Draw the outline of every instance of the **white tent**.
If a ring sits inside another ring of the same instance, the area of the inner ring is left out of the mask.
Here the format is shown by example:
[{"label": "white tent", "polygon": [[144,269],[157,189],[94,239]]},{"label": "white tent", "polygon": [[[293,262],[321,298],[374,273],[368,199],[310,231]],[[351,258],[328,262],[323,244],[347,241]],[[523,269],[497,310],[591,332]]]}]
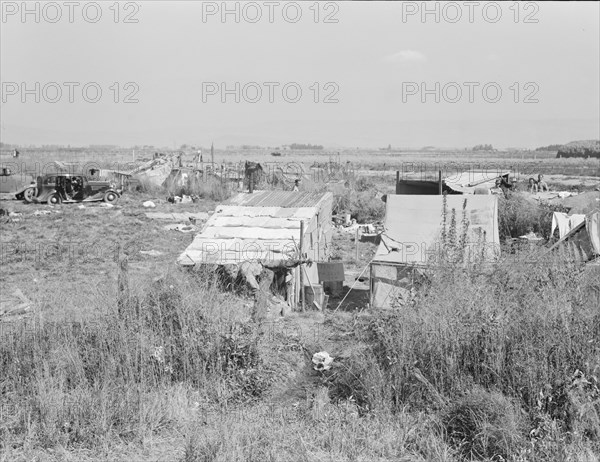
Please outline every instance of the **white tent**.
[{"label": "white tent", "polygon": [[445,197],[447,209],[446,218],[447,230],[454,208],[458,234],[462,230],[463,206],[466,199],[466,218],[468,222],[465,251],[471,253],[464,256],[467,262],[475,253],[479,255],[483,254],[486,261],[495,260],[499,254],[498,210],[497,197],[492,195],[474,195],[466,197],[461,195],[388,195],[386,203],[386,215],[381,242],[371,265],[371,304],[375,307],[389,306],[396,297],[404,298],[413,285],[415,274],[421,271],[428,265],[436,262],[440,256],[443,227],[443,202]]}]

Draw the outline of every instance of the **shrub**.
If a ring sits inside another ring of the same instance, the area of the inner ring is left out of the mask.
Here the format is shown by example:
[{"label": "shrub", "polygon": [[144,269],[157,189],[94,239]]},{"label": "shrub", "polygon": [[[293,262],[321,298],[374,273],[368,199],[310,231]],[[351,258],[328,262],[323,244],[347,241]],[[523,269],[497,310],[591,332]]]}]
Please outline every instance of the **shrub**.
[{"label": "shrub", "polygon": [[383,376],[376,358],[370,348],[365,350],[353,352],[347,359],[336,359],[334,368],[330,371],[325,371],[323,375],[329,390],[329,395],[333,402],[339,403],[350,400],[356,404],[361,415],[374,410],[384,410],[387,404],[382,395],[385,391],[385,386],[382,380]]},{"label": "shrub", "polygon": [[210,199],[219,202],[221,202],[229,198],[234,188],[230,182],[224,181],[212,176],[205,177],[197,176],[199,177],[189,176],[186,186],[178,190],[179,194],[195,195],[203,199]]},{"label": "shrub", "polygon": [[526,428],[521,411],[518,406],[500,393],[487,391],[477,387],[455,401],[443,414],[443,421],[449,442],[459,449],[463,456],[473,459],[488,458],[492,460],[507,460],[518,454],[525,440],[523,436]]},{"label": "shrub", "polygon": [[385,203],[371,191],[357,192],[349,190],[345,190],[344,194],[336,194],[334,197],[333,214],[350,213],[352,218],[356,219],[358,223],[370,223],[383,220],[385,213]]},{"label": "shrub", "polygon": [[546,239],[550,238],[550,233],[552,221],[552,216],[554,212],[567,212],[568,209],[559,204],[550,204],[544,203],[538,204],[531,201],[519,194],[512,194],[507,198],[503,197],[499,197],[499,204],[498,208],[499,220],[499,232],[501,240],[508,238],[516,238],[531,231],[539,234]]}]

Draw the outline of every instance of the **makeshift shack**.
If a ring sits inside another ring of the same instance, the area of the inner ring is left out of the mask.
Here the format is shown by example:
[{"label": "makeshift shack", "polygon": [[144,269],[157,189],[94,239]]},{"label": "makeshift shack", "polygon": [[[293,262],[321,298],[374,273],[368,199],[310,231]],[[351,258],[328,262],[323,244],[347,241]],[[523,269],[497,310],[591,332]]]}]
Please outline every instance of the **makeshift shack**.
[{"label": "makeshift shack", "polygon": [[[378,308],[390,307],[395,301],[405,301],[409,295],[426,266],[440,257],[440,240],[443,228],[443,202],[446,197],[447,214],[446,219],[449,224],[453,208],[456,212],[457,232],[461,233],[461,227],[463,204],[466,199],[466,217],[469,223],[466,241],[466,251],[480,254],[482,244],[486,261],[496,259],[499,254],[498,212],[497,197],[493,195],[473,195],[466,198],[461,195],[388,195],[386,203],[386,215],[380,244],[372,261],[370,271],[371,306]],[[464,255],[467,260],[473,255]]]},{"label": "makeshift shack", "polygon": [[[333,200],[333,195],[329,193],[278,191],[256,191],[252,193],[238,193],[225,204],[217,207],[214,214],[208,219],[201,231],[177,260],[182,265],[212,264],[221,265],[240,265],[245,262],[265,262],[281,260],[291,260],[300,258],[299,248],[302,242],[302,253],[313,262],[328,261],[331,251],[332,229],[331,219]],[[318,284],[318,275],[317,264],[309,266],[303,265],[292,270],[293,280],[293,293],[289,299],[292,306],[299,302],[300,282],[302,277],[305,286]],[[301,238],[301,222],[303,222],[303,234]]]},{"label": "makeshift shack", "polygon": [[402,178],[398,177],[396,185],[396,194],[409,195],[440,195],[440,193],[455,194],[474,194],[483,191],[489,192],[496,187],[496,179],[504,180],[508,185],[509,181],[510,172],[506,171],[495,172],[485,171],[466,171],[443,177],[439,176],[437,180],[425,178],[421,175],[416,176],[407,174]]}]

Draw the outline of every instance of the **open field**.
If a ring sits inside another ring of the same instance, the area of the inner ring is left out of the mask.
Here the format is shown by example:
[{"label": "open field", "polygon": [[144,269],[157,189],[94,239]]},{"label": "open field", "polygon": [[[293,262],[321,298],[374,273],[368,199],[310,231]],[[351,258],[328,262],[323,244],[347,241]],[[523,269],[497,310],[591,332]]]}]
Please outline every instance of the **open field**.
[{"label": "open field", "polygon": [[[540,173],[579,176],[591,176],[600,177],[600,159],[568,158],[556,159],[556,152],[534,151],[512,152],[492,152],[452,151],[434,152],[408,151],[404,152],[360,150],[322,151],[282,151],[281,156],[275,157],[271,155],[272,150],[225,150],[215,149],[214,160],[215,164],[236,165],[242,164],[247,160],[276,165],[298,163],[308,167],[316,163],[322,164],[330,162],[344,166],[349,162],[352,169],[356,171],[389,171],[391,175],[397,171],[436,172],[440,169],[452,173],[469,170],[512,170],[523,175],[530,175]],[[16,161],[12,158],[9,150],[0,150],[0,163],[18,166],[20,171],[39,171],[46,165],[54,161],[67,161],[91,167],[95,165],[125,170],[134,165],[141,159],[151,159],[155,151],[136,151],[135,156],[132,150],[99,151],[82,148],[69,150],[47,150],[38,148],[30,150],[24,149]],[[183,164],[191,164],[195,152],[184,151]],[[203,150],[203,162],[210,162],[210,150]],[[159,151],[167,153],[179,151]]]},{"label": "open field", "polygon": [[[218,202],[206,198],[195,204],[172,204],[165,202],[166,190],[126,193],[115,207],[65,205],[53,207],[2,200],[1,206],[19,214],[2,218],[0,233],[3,295],[19,289],[34,307],[28,314],[0,319],[1,461],[313,461],[459,461],[463,460],[596,461],[600,450],[600,312],[600,266],[582,266],[567,253],[543,256],[542,246],[515,260],[508,256],[489,274],[433,270],[430,281],[411,306],[380,312],[368,308],[368,281],[354,281],[374,256],[375,244],[360,242],[356,261],[354,233],[335,231],[333,256],[346,264],[345,292],[354,285],[348,299],[332,298],[325,312],[294,312],[283,318],[254,309],[248,293],[225,291],[211,271],[184,271],[174,263],[194,235],[164,229],[166,222],[147,218],[142,203],[148,199],[158,203],[153,212],[212,211]],[[392,193],[397,157],[388,155],[369,157],[369,166],[355,171],[350,187],[335,193],[339,211],[349,210],[362,221],[381,221],[384,203],[374,193]],[[548,180],[574,181],[573,187],[585,190],[597,186],[596,164],[582,160],[587,177],[548,175]],[[531,224],[547,226],[548,208],[540,211],[535,223],[524,212],[504,220],[518,222],[511,232],[518,233]],[[311,359],[316,351],[328,351],[335,359],[332,371],[313,371]],[[573,160],[547,158],[540,160],[548,170],[578,163]],[[325,154],[292,157],[307,166],[329,160]],[[362,155],[349,153],[335,162],[360,162]],[[271,155],[257,153],[248,159],[266,162]],[[128,287],[125,298],[118,288],[125,280]],[[127,253],[128,271],[118,265]],[[216,162],[227,158],[219,151]],[[328,185],[306,184],[317,189]],[[154,250],[157,255],[139,253]]]},{"label": "open field", "polygon": [[0,462],[600,462],[600,2],[368,2],[140,1],[0,1]]}]

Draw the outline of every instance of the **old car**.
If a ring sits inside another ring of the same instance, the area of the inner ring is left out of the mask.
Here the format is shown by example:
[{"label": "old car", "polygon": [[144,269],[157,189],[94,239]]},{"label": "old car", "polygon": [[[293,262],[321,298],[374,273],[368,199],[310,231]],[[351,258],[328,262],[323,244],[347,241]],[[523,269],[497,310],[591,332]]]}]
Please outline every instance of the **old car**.
[{"label": "old car", "polygon": [[24,200],[28,202],[31,202],[35,194],[36,183],[34,177],[30,175],[13,173],[10,168],[2,168],[0,174],[0,194],[7,194],[12,196],[19,200]]},{"label": "old car", "polygon": [[100,201],[111,203],[116,202],[121,195],[122,191],[116,188],[115,184],[108,181],[102,180],[91,179],[84,175],[58,173],[54,174],[48,174],[38,177],[37,182],[36,194],[32,201],[39,203],[46,203],[54,205],[64,203],[70,203]]}]

